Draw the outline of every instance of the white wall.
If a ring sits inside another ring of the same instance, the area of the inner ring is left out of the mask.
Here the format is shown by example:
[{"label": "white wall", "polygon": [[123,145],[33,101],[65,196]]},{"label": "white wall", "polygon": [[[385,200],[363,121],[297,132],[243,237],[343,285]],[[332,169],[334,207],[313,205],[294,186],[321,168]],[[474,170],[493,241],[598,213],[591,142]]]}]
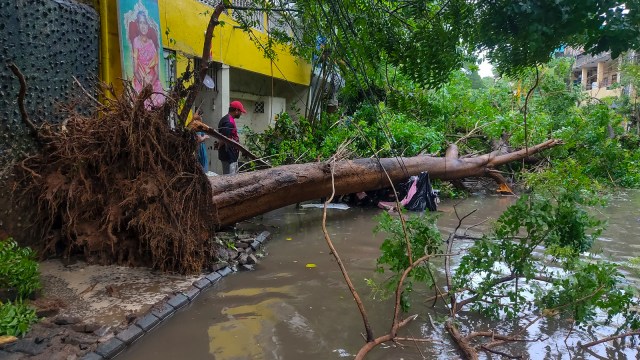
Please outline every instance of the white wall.
[{"label": "white wall", "polygon": [[[256,132],[262,132],[274,123],[275,116],[286,109],[286,99],[277,97],[259,96],[238,92],[231,92],[230,96],[232,100],[237,100],[241,101],[247,113],[242,115],[236,122],[239,131],[240,141],[244,143],[245,134],[242,128],[246,126]],[[256,112],[258,103],[264,103],[263,112]]]},{"label": "white wall", "polygon": [[[281,80],[271,78],[267,76],[243,70],[231,68],[223,63],[217,74],[216,90],[207,90],[202,92],[196,100],[195,107],[202,103],[204,123],[212,127],[217,128],[220,118],[227,114],[229,103],[235,100],[241,101],[247,113],[242,115],[237,121],[238,130],[241,144],[245,142],[245,135],[241,129],[246,125],[255,132],[262,132],[274,123],[276,115],[284,111],[289,111],[295,117],[294,107],[304,114],[308,92],[308,87],[302,85],[287,83]],[[221,175],[222,169],[217,150],[213,150],[214,139],[208,139],[206,143],[209,159],[209,170]],[[264,102],[264,110],[261,114],[255,111],[257,102]]]}]

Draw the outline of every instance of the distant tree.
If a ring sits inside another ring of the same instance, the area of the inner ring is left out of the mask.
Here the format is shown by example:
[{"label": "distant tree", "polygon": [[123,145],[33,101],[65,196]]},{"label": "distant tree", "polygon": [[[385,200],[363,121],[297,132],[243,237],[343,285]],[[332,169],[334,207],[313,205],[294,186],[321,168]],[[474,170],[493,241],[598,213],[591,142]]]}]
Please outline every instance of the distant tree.
[{"label": "distant tree", "polygon": [[[309,58],[322,52],[340,63],[346,75],[356,77],[364,86],[370,83],[365,69],[386,63],[401,67],[412,79],[424,85],[435,86],[442,84],[453,70],[460,69],[473,53],[484,51],[500,73],[515,74],[528,67],[549,62],[554,49],[561,45],[583,47],[589,54],[610,51],[614,57],[628,49],[637,47],[640,40],[640,1],[592,0],[562,0],[552,1],[524,0],[515,2],[510,0],[420,0],[372,2],[357,0],[337,0],[317,1],[305,0],[268,2],[259,0],[260,6],[275,8],[287,8],[295,11],[281,13],[275,20],[294,29],[291,33],[284,31],[273,33],[274,39],[293,43],[295,52]],[[322,50],[317,46],[318,38],[323,38]]]}]

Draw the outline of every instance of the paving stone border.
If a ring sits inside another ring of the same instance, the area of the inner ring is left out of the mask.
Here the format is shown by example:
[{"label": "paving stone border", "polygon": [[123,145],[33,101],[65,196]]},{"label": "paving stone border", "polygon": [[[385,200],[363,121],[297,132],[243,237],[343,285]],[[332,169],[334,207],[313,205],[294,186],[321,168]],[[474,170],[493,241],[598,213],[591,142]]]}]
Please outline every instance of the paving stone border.
[{"label": "paving stone border", "polygon": [[[164,300],[153,306],[150,312],[143,316],[123,330],[107,341],[98,346],[95,351],[86,354],[79,360],[103,360],[112,359],[136,341],[153,330],[157,326],[194,300],[200,294],[205,290],[212,286],[226,276],[233,273],[235,270],[228,266],[226,266],[210,273],[193,282],[192,286],[186,290],[175,294],[167,300]],[[267,231],[264,231],[257,235],[256,239],[251,243],[251,247],[256,250],[266,242],[271,234]]]}]

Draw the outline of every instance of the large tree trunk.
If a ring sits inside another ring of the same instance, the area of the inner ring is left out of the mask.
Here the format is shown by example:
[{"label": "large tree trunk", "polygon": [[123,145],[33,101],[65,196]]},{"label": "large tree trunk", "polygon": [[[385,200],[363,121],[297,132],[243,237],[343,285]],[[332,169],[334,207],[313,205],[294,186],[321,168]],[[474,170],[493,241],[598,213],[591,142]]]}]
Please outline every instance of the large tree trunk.
[{"label": "large tree trunk", "polygon": [[[213,200],[216,207],[214,221],[219,228],[289,205],[330,195],[332,190],[332,172],[330,163],[309,163],[305,164],[290,165],[229,176],[221,176],[209,178],[214,192]],[[406,180],[409,177],[427,171],[432,179],[452,180],[468,177],[490,176],[496,179],[496,167],[525,157],[560,144],[560,140],[549,140],[536,146],[502,155],[492,153],[470,158],[458,158],[458,149],[454,145],[448,149],[445,157],[420,156],[408,158],[396,158],[368,159],[348,160],[335,162],[333,167],[336,194],[344,194],[390,187],[389,178],[394,183]]]}]

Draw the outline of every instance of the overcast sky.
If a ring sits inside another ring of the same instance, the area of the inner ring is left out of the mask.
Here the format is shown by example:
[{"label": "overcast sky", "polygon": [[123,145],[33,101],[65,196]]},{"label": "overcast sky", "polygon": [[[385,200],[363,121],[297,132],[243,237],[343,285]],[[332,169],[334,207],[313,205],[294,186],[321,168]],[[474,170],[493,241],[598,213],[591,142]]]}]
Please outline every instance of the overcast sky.
[{"label": "overcast sky", "polygon": [[478,72],[481,78],[482,77],[492,77],[493,75],[492,70],[493,68],[491,64],[485,59],[479,66],[479,70]]}]

